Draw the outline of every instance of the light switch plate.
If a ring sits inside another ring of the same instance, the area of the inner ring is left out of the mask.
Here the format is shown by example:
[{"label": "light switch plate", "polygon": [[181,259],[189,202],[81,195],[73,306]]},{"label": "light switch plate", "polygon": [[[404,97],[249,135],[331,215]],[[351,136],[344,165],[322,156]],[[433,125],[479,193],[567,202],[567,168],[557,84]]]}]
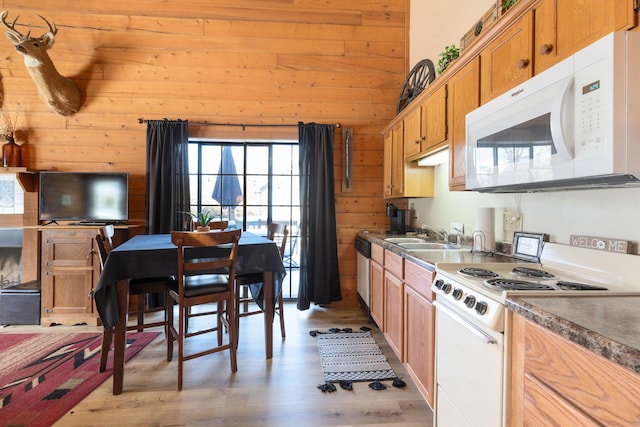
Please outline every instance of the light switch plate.
[{"label": "light switch plate", "polygon": [[503,212],[503,230],[512,232],[517,231],[522,231],[522,213],[516,212]]}]

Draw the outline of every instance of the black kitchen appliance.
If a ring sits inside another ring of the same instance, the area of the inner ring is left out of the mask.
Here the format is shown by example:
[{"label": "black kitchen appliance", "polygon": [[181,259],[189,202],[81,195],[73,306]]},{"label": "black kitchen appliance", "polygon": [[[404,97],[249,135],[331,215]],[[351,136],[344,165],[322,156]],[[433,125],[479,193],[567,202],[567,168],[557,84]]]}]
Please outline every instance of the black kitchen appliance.
[{"label": "black kitchen appliance", "polygon": [[399,209],[394,205],[390,203],[387,203],[386,212],[387,215],[390,219],[390,230],[388,230],[388,234],[404,234],[406,231],[406,210]]}]

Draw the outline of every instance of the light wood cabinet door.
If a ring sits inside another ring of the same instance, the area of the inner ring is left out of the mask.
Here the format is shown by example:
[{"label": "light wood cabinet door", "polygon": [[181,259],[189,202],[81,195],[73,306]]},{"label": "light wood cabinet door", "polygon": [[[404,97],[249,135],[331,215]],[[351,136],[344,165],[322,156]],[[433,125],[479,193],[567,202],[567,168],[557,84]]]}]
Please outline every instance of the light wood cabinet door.
[{"label": "light wood cabinet door", "polygon": [[97,230],[46,230],[42,232],[41,304],[41,324],[46,325],[53,323],[72,324],[84,322],[96,325],[97,315],[94,309],[93,296],[93,291],[100,274],[100,267],[94,244],[94,240]]},{"label": "light wood cabinet door", "polygon": [[404,128],[403,123],[400,123],[393,128],[392,137],[392,143],[391,147],[392,151],[391,160],[391,173],[392,177],[391,184],[392,184],[391,193],[392,197],[401,197],[404,193],[404,187],[405,183],[404,178]]},{"label": "light wood cabinet door", "polygon": [[436,90],[418,106],[403,120],[404,124],[404,156],[405,160],[414,160],[430,152],[446,146],[447,130],[447,113],[446,109],[447,103],[447,90],[445,85],[442,86]]},{"label": "light wood cabinet door", "polygon": [[447,87],[443,84],[439,89],[435,90],[426,100],[422,108],[422,131],[424,138],[421,147],[422,153],[428,153],[446,145],[447,133],[448,128],[447,123]]},{"label": "light wood cabinet door", "polygon": [[448,83],[448,100],[447,104],[450,127],[448,136],[450,160],[449,177],[449,184],[450,190],[464,190],[466,178],[466,114],[479,106],[480,88],[480,79],[479,58],[477,57],[452,76]]},{"label": "light wood cabinet door", "polygon": [[599,39],[603,36],[613,31],[629,29],[634,25],[633,0],[541,0],[534,8],[535,13],[534,50],[535,74],[539,73]]},{"label": "light wood cabinet door", "polygon": [[510,424],[514,426],[542,425],[623,426],[640,425],[640,375],[619,365],[513,313],[512,344],[512,360]]},{"label": "light wood cabinet door", "polygon": [[404,294],[403,290],[404,286],[402,279],[397,277],[390,272],[385,270],[384,283],[384,327],[383,332],[387,341],[401,362],[404,361],[403,350],[403,343],[404,331],[403,326]]},{"label": "light wood cabinet door", "polygon": [[425,138],[422,129],[422,116],[423,106],[417,106],[404,120],[404,154],[405,160],[410,159],[419,155],[422,149],[422,144]]},{"label": "light wood cabinet door", "polygon": [[405,332],[404,347],[404,359],[407,370],[421,393],[432,409],[434,405],[434,385],[435,311],[431,302],[406,284],[404,291],[404,328]]},{"label": "light wood cabinet door", "polygon": [[370,264],[370,312],[371,316],[381,330],[384,328],[384,293],[383,289],[384,285],[384,269],[382,265],[372,260]]},{"label": "light wood cabinet door", "polygon": [[532,51],[533,41],[533,11],[529,11],[519,19],[483,49],[480,55],[481,69],[481,100],[483,104],[496,97],[533,76],[533,55]]},{"label": "light wood cabinet door", "polygon": [[404,194],[404,158],[403,153],[404,149],[403,132],[403,122],[400,122],[384,135],[384,153],[383,176],[384,189],[383,190],[383,196],[387,198],[400,197]]},{"label": "light wood cabinet door", "polygon": [[389,130],[384,136],[383,161],[383,197],[388,198],[392,196],[392,162],[393,146],[392,148],[393,140],[393,130]]}]

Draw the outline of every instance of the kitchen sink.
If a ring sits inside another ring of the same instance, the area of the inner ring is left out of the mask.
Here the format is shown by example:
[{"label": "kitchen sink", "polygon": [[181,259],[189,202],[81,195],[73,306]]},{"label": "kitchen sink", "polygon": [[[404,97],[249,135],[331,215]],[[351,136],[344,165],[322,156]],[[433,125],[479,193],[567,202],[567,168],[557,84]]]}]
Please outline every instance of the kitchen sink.
[{"label": "kitchen sink", "polygon": [[390,243],[398,244],[415,243],[425,243],[425,239],[420,238],[404,237],[399,237],[395,238],[385,238],[384,240]]},{"label": "kitchen sink", "polygon": [[398,243],[398,246],[402,247],[408,250],[440,250],[461,249],[461,246],[456,244],[440,242],[412,242]]}]

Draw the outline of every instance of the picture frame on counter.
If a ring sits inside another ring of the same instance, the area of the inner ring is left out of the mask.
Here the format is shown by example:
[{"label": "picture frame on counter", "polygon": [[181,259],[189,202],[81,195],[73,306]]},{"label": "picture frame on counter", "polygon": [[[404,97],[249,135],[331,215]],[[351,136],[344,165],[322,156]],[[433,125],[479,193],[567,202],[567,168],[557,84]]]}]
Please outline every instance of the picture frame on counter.
[{"label": "picture frame on counter", "polygon": [[534,262],[539,262],[540,255],[541,255],[544,242],[548,241],[548,234],[543,233],[514,232],[514,235],[512,247],[512,256],[516,258]]}]

